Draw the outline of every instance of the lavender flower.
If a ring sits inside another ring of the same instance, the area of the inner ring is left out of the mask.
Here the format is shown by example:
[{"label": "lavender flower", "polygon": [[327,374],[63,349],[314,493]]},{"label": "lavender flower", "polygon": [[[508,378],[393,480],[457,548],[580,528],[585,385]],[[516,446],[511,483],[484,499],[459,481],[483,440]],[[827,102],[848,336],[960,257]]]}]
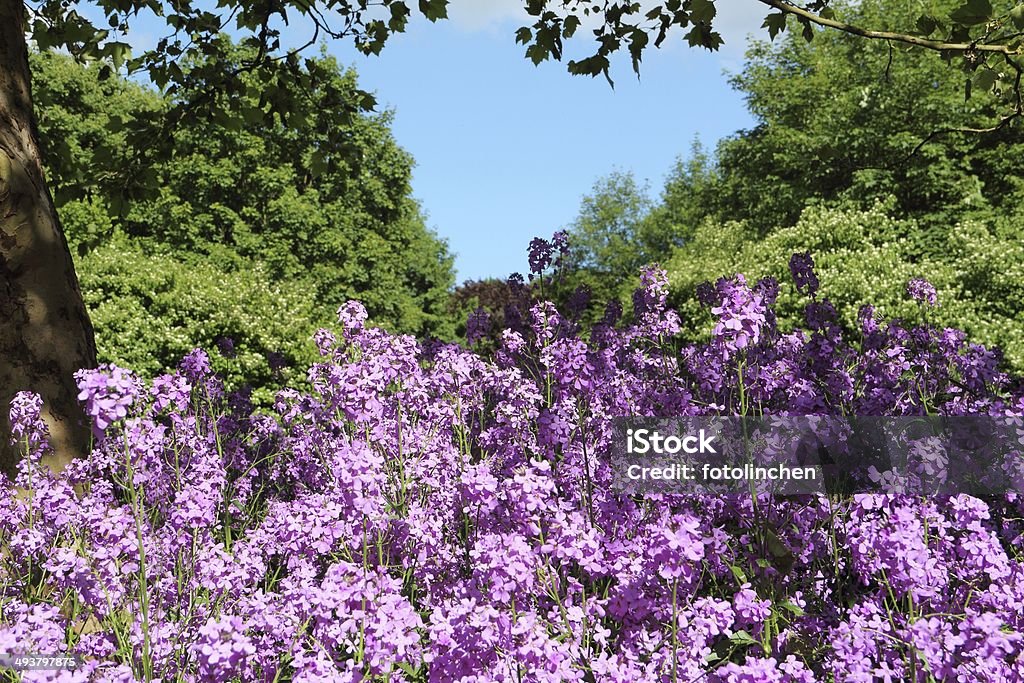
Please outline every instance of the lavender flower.
[{"label": "lavender flower", "polygon": [[533,238],[529,244],[528,253],[528,259],[531,273],[531,277],[543,274],[551,265],[553,261],[554,247],[550,241],[539,238]]},{"label": "lavender flower", "polygon": [[48,430],[41,417],[43,405],[42,397],[35,393],[26,391],[20,391],[11,400],[9,413],[13,445],[19,440],[24,440],[33,445],[42,445],[48,437]]},{"label": "lavender flower", "polygon": [[819,281],[814,271],[814,262],[810,252],[805,252],[801,253],[794,253],[791,258],[789,264],[790,271],[798,291],[804,293],[805,287],[807,294],[813,297],[816,293],[819,287]]},{"label": "lavender flower", "polygon": [[477,307],[469,316],[467,322],[466,339],[470,345],[474,344],[482,339],[486,338],[490,335],[491,321],[489,314],[482,307]]},{"label": "lavender flower", "polygon": [[937,293],[935,287],[925,279],[921,278],[913,278],[907,282],[907,294],[916,301],[931,306],[937,306]]},{"label": "lavender flower", "polygon": [[79,390],[78,399],[85,402],[86,413],[93,418],[94,429],[97,434],[102,434],[110,424],[124,419],[128,414],[128,408],[133,405],[140,393],[138,379],[128,371],[106,363],[95,370],[80,370],[74,374]]},{"label": "lavender flower", "polygon": [[719,305],[712,308],[711,312],[719,318],[712,332],[716,339],[727,351],[736,352],[758,343],[760,339],[761,329],[766,320],[762,295],[748,287],[742,275],[738,275],[732,280],[721,280],[717,288],[720,299]]},{"label": "lavender flower", "polygon": [[254,645],[245,635],[245,624],[240,617],[223,617],[219,619],[210,618],[198,631],[198,637],[194,646],[197,653],[198,680],[211,683],[228,680],[246,672],[246,663],[256,652]]},{"label": "lavender flower", "polygon": [[235,341],[229,337],[221,337],[216,340],[216,344],[221,355],[225,358],[233,358],[237,355]]},{"label": "lavender flower", "polygon": [[[675,679],[719,683],[932,680],[1024,681],[1024,496],[915,495],[921,484],[945,483],[949,451],[935,438],[914,438],[904,472],[867,471],[899,492],[795,498],[698,494],[624,495],[613,488],[614,417],[748,414],[760,417],[814,414],[821,442],[844,443],[829,415],[991,415],[1019,430],[1024,396],[995,353],[954,330],[882,320],[870,306],[861,310],[861,339],[843,336],[837,310],[819,294],[810,254],[796,254],[790,265],[799,290],[810,295],[806,330],[780,331],[773,322],[778,283],[728,277],[700,290],[716,319],[709,342],[683,345],[664,270],[646,269],[628,316],[615,301],[588,335],[552,302],[534,301],[524,284],[494,351],[477,352],[366,327],[366,309],[352,301],[339,309],[340,334],[316,333],[320,357],[307,373],[308,384],[280,391],[269,409],[255,412],[245,392],[222,392],[204,351],[190,352],[177,372],[147,382],[113,365],[78,373],[80,397],[99,437],[92,451],[56,475],[38,464],[48,437],[39,396],[22,391],[11,404],[12,431],[30,447],[14,483],[0,476],[0,651],[64,652],[69,641],[87,663],[74,674],[31,673],[25,680],[344,681],[598,681],[660,683]],[[530,265],[544,272],[564,249],[563,236],[535,243]],[[933,290],[918,283],[910,295],[930,305]],[[1014,460],[1005,474],[1024,480]]]}]

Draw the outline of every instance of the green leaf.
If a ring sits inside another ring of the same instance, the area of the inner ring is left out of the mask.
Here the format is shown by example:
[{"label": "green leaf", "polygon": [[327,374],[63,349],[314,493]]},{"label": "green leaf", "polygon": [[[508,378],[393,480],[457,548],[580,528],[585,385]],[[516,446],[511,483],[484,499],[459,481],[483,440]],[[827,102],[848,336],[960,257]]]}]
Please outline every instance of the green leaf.
[{"label": "green leaf", "polygon": [[780,33],[786,30],[787,17],[785,13],[780,12],[767,15],[762,25],[762,28],[767,28],[771,39],[773,39]]},{"label": "green leaf", "polygon": [[243,105],[240,110],[242,117],[247,124],[256,125],[260,123],[264,118],[264,112],[257,107]]},{"label": "green leaf", "polygon": [[631,33],[628,46],[632,61],[632,66],[635,73],[639,74],[641,60],[643,51],[648,42],[648,36],[644,30],[637,28]]},{"label": "green leaf", "polygon": [[967,26],[971,26],[985,23],[991,19],[993,14],[993,9],[990,0],[967,0],[965,4],[953,11],[950,15],[950,19],[959,24]]},{"label": "green leaf", "polygon": [[784,603],[783,602],[782,607],[793,614],[795,616],[805,616],[805,611],[801,607],[792,602],[788,601]]},{"label": "green leaf", "polygon": [[526,45],[525,44],[529,43],[532,39],[532,30],[528,27],[521,27],[516,31],[515,35],[515,39],[517,43]]},{"label": "green leaf", "polygon": [[813,26],[810,20],[801,18],[801,23],[803,27],[802,32],[802,36],[806,42],[811,42],[814,37],[814,33]]},{"label": "green leaf", "polygon": [[539,44],[533,44],[528,47],[526,51],[526,56],[532,61],[535,66],[546,60],[549,56],[550,52],[547,48]]},{"label": "green leaf", "polygon": [[596,55],[580,60],[570,60],[567,65],[568,72],[574,75],[588,75],[595,77],[600,74],[603,74],[610,85],[615,86],[609,74],[609,67],[610,65],[608,57],[604,55]]},{"label": "green leaf", "polygon": [[377,98],[371,93],[363,91],[358,91],[355,93],[358,98],[358,107],[364,111],[371,111],[377,106]]},{"label": "green leaf", "polygon": [[579,18],[575,15],[569,14],[564,20],[562,34],[564,38],[569,38],[573,36],[581,23]]},{"label": "green leaf", "polygon": [[398,668],[402,670],[409,678],[414,679],[418,676],[418,669],[405,661],[401,661],[397,663]]},{"label": "green leaf", "polygon": [[1009,16],[1016,29],[1020,30],[1024,30],[1024,3],[1019,4],[1010,11]]},{"label": "green leaf", "polygon": [[736,579],[741,585],[748,582],[745,572],[739,566],[735,565],[730,565],[730,570],[733,575]]},{"label": "green leaf", "polygon": [[408,6],[403,3],[397,3],[390,6],[391,18],[389,22],[389,27],[392,32],[400,32],[404,30],[407,24],[410,13]]},{"label": "green leaf", "polygon": [[935,18],[929,15],[922,15],[917,20],[916,25],[917,33],[922,36],[930,36],[938,27],[938,23]]},{"label": "green leaf", "polygon": [[709,50],[717,50],[723,43],[721,36],[718,32],[711,30],[709,24],[696,24],[690,31],[685,34],[689,46],[694,47],[703,47]]},{"label": "green leaf", "polygon": [[985,91],[991,90],[999,77],[998,73],[994,70],[985,66],[977,72],[974,78],[973,87],[980,90]]},{"label": "green leaf", "polygon": [[124,65],[127,60],[131,57],[131,47],[128,43],[118,42],[110,42],[105,45],[104,50],[105,54],[109,57],[115,68],[119,68]]},{"label": "green leaf", "polygon": [[421,13],[432,22],[436,22],[438,19],[447,19],[447,10],[448,0],[419,0],[419,8]]},{"label": "green leaf", "polygon": [[716,14],[716,9],[713,0],[692,0],[690,7],[690,16],[692,21],[701,21],[709,23],[713,20]]},{"label": "green leaf", "polygon": [[750,645],[760,645],[759,641],[755,639],[745,630],[736,631],[729,640],[739,645],[749,646]]}]

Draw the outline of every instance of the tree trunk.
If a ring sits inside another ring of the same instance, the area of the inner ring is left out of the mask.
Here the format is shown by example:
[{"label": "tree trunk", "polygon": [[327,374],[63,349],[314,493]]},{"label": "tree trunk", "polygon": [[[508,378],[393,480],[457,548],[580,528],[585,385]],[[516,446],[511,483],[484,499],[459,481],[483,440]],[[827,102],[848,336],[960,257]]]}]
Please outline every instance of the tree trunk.
[{"label": "tree trunk", "polygon": [[32,390],[44,399],[44,419],[50,431],[53,454],[47,457],[47,465],[58,469],[86,451],[90,433],[78,402],[73,374],[78,368],[95,367],[96,357],[92,327],[82,299],[71,255],[44,177],[37,130],[32,108],[30,74],[24,27],[25,11],[22,0],[0,0],[0,442],[0,471],[13,472],[20,451],[10,445],[9,400],[20,390]]}]

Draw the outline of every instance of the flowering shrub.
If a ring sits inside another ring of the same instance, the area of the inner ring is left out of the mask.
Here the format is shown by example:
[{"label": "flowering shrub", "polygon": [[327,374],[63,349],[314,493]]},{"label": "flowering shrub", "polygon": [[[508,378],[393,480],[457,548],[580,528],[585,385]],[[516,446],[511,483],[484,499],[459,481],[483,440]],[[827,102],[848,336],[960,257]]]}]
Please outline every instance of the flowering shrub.
[{"label": "flowering shrub", "polygon": [[[614,306],[585,339],[574,316],[539,302],[502,333],[499,349],[486,358],[450,344],[426,344],[364,326],[365,311],[353,302],[340,309],[341,332],[316,335],[322,359],[309,370],[310,392],[282,391],[271,414],[255,413],[244,397],[226,395],[202,351],[188,355],[178,372],[148,383],[110,366],[79,374],[80,388],[98,435],[91,455],[56,475],[37,465],[47,438],[34,395],[19,394],[11,415],[26,455],[15,483],[0,482],[0,652],[78,653],[85,661],[77,672],[27,672],[23,680],[146,681],[696,681],[1024,681],[1024,505],[1012,494],[986,501],[962,495],[931,499],[879,494],[782,498],[652,494],[630,497],[612,491],[608,456],[612,417],[720,414],[953,415],[1023,413],[1021,387],[999,370],[997,357],[954,330],[885,323],[865,308],[860,339],[843,339],[833,307],[816,290],[811,260],[801,255],[792,267],[808,296],[805,331],[780,334],[772,311],[778,283],[724,279],[700,292],[718,322],[707,344],[676,346],[681,320],[667,306],[665,273],[647,270],[626,326]],[[931,291],[919,282],[910,291],[927,305]],[[535,245],[531,259],[547,264],[543,245]]]},{"label": "flowering shrub", "polygon": [[[918,301],[930,298],[927,290],[914,290],[922,299],[907,295],[908,282],[926,273],[940,304],[927,309],[927,320],[943,327],[953,327],[967,332],[972,341],[1003,350],[1007,366],[1019,374],[1024,373],[1024,322],[1018,314],[1024,307],[1024,242],[1018,239],[1020,220],[972,221],[942,223],[942,229],[925,230],[912,220],[895,219],[892,207],[880,204],[865,210],[808,206],[794,225],[761,234],[752,224],[693,220],[694,232],[685,245],[673,251],[665,264],[670,278],[670,303],[689,323],[682,333],[690,341],[704,341],[711,328],[693,290],[712,273],[742,273],[751,279],[769,276],[787,278],[787,261],[795,251],[801,252],[794,266],[801,266],[808,250],[813,253],[813,279],[796,270],[792,284],[784,283],[774,307],[781,328],[787,331],[802,326],[806,290],[821,287],[836,306],[842,326],[849,334],[857,330],[857,310],[868,302],[888,318],[922,321]],[[937,240],[923,254],[921,240],[912,236],[922,234]]]}]

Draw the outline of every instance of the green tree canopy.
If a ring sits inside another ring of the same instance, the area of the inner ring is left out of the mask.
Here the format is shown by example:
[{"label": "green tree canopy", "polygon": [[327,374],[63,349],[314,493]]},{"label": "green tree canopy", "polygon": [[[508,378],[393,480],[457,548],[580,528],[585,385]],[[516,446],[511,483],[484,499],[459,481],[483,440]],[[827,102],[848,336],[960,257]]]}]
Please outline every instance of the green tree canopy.
[{"label": "green tree canopy", "polygon": [[[54,52],[33,54],[40,130],[62,220],[70,241],[82,257],[109,243],[119,233],[133,244],[139,259],[151,254],[157,270],[166,269],[169,259],[233,273],[260,268],[269,283],[305,291],[315,320],[329,323],[338,305],[351,298],[362,299],[376,322],[401,332],[447,336],[453,331],[445,304],[453,280],[452,259],[444,242],[426,228],[422,213],[411,195],[412,157],[397,145],[390,131],[390,114],[351,114],[351,108],[330,109],[321,99],[327,90],[358,98],[355,72],[341,70],[331,57],[318,58],[316,68],[334,78],[311,90],[291,89],[289,96],[308,100],[316,134],[297,130],[280,118],[272,127],[256,121],[236,129],[215,119],[184,119],[174,134],[174,156],[149,166],[152,178],[124,177],[115,166],[127,155],[123,131],[146,115],[174,105],[153,91],[116,77],[99,79],[100,65],[84,67]],[[345,147],[344,158],[328,163],[321,158]],[[111,118],[124,122],[122,131],[110,131]],[[96,262],[85,258],[78,269],[88,269]],[[101,351],[117,337],[101,342]],[[108,331],[97,322],[101,338]],[[82,276],[93,286],[96,278]]]},{"label": "green tree canopy", "polygon": [[[972,97],[965,98],[964,76],[950,69],[938,52],[886,42],[866,42],[848,33],[817,30],[812,42],[790,33],[775,43],[753,42],[744,67],[731,81],[744,96],[758,125],[721,141],[711,162],[704,165],[699,187],[692,173],[672,176],[666,193],[681,199],[666,209],[680,231],[692,229],[707,215],[719,221],[746,220],[762,234],[776,228],[794,225],[806,205],[817,202],[866,208],[892,195],[894,215],[915,219],[925,228],[946,229],[965,216],[984,218],[1020,203],[1024,177],[1024,139],[1020,119],[1004,120],[1002,98],[985,88],[975,88]],[[930,7],[952,12],[958,2],[889,2],[885,0],[866,0],[856,3],[831,3],[856,23],[887,28],[905,26]],[[995,129],[982,134],[963,129]],[[931,248],[939,243],[932,233]]]},{"label": "green tree canopy", "polygon": [[[32,53],[39,127],[62,224],[77,255],[82,292],[96,332],[98,359],[151,375],[167,370],[196,345],[205,348],[230,386],[252,385],[257,402],[266,404],[285,381],[302,381],[295,369],[307,366],[316,356],[310,337],[317,327],[332,325],[336,308],[350,297],[364,301],[375,322],[396,331],[451,337],[455,326],[447,301],[454,276],[446,244],[427,229],[410,189],[412,158],[392,139],[389,114],[369,115],[313,107],[321,127],[337,139],[297,132],[280,119],[274,127],[253,123],[236,129],[217,120],[185,119],[174,132],[175,154],[147,165],[148,177],[123,173],[133,152],[126,143],[126,130],[143,118],[174,105],[166,96],[115,75],[100,79],[101,64],[82,66],[66,55]],[[325,56],[317,65],[336,76],[329,86],[350,94],[358,90],[355,75]],[[312,170],[320,150],[338,150],[347,144],[346,159]],[[317,97],[321,91],[295,92],[292,97]]]},{"label": "green tree canopy", "polygon": [[97,331],[98,358],[152,377],[176,366],[185,354],[197,347],[206,349],[214,367],[230,388],[251,387],[257,404],[269,405],[280,386],[303,381],[303,371],[318,356],[311,338],[318,326],[329,326],[330,320],[320,319],[307,289],[299,284],[274,280],[260,263],[228,271],[207,259],[179,260],[168,254],[143,252],[136,241],[118,235],[79,259],[83,295]]},{"label": "green tree canopy", "polygon": [[[786,264],[792,252],[811,251],[849,330],[855,328],[858,306],[871,301],[888,316],[915,316],[918,307],[905,296],[906,280],[922,275],[936,281],[942,302],[932,320],[967,330],[975,338],[1004,350],[1011,365],[1024,368],[1024,321],[1021,317],[1020,229],[1024,215],[1024,130],[1021,119],[1003,119],[1001,100],[993,93],[978,89],[966,99],[963,74],[949,68],[936,52],[864,40],[845,32],[815,31],[812,42],[790,33],[773,43],[753,42],[742,70],[732,81],[745,96],[758,125],[723,140],[711,155],[697,145],[671,169],[659,200],[648,209],[630,212],[629,184],[619,172],[608,175],[582,203],[580,217],[573,227],[574,249],[586,253],[572,279],[587,282],[595,292],[623,299],[633,287],[637,272],[626,263],[658,261],[669,267],[674,299],[686,320],[701,320],[709,314],[698,305],[694,290],[699,283],[740,272],[753,279],[770,275],[788,283]],[[889,28],[907,24],[926,10],[951,12],[956,2],[927,3],[867,0],[850,4],[833,3],[834,10],[860,23]],[[778,308],[784,328],[801,324],[804,299],[785,287]],[[964,126],[996,128],[985,133],[955,130]],[[609,268],[612,258],[600,258],[602,245],[622,268]]]},{"label": "green tree canopy", "polygon": [[[718,223],[709,219],[695,230],[690,241],[667,262],[673,301],[685,321],[705,321],[711,314],[696,300],[697,285],[742,272],[751,282],[770,275],[781,284],[777,310],[781,329],[804,327],[804,307],[809,299],[795,291],[787,266],[791,254],[810,251],[823,290],[835,306],[847,331],[857,330],[860,306],[870,303],[881,317],[926,321],[966,331],[973,341],[1001,349],[1009,366],[1018,371],[1024,368],[1024,244],[1014,232],[1020,224],[1005,218],[986,223],[969,219],[944,232],[938,255],[918,257],[912,237],[920,229],[915,220],[892,218],[892,205],[878,204],[866,210],[833,208],[818,206],[805,209],[795,225],[761,236],[746,220]],[[906,287],[910,278],[924,277],[937,287],[939,306],[925,309],[908,297]],[[687,329],[709,329],[704,324],[690,324]]]},{"label": "green tree canopy", "polygon": [[564,297],[580,286],[588,286],[596,302],[605,302],[618,297],[621,283],[632,279],[642,265],[651,260],[652,255],[645,240],[644,222],[651,209],[647,188],[639,184],[630,172],[613,172],[594,183],[591,193],[582,198],[577,216],[569,228],[569,255],[563,271],[565,278],[558,285],[558,295]]}]

